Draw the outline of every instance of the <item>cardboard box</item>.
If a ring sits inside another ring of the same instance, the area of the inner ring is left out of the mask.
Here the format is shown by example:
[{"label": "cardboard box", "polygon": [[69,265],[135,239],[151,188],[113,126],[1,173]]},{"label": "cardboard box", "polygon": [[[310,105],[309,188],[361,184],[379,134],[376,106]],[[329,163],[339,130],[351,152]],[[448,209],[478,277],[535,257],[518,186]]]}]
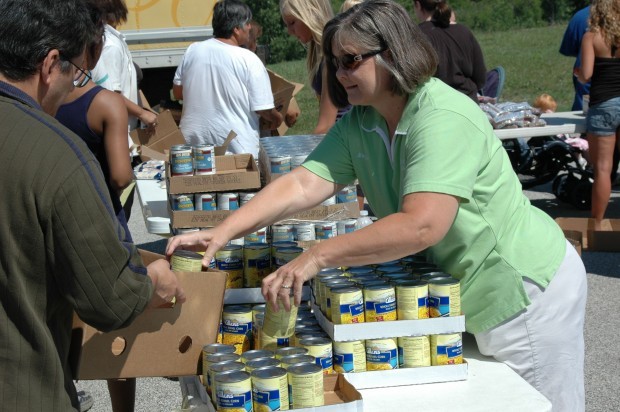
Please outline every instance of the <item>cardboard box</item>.
[{"label": "cardboard box", "polygon": [[234,154],[236,155],[215,156],[216,173],[209,175],[183,176],[170,176],[170,169],[167,164],[167,189],[169,194],[179,194],[217,192],[260,189],[260,173],[253,156],[250,154]]},{"label": "cardboard box", "polygon": [[582,237],[582,232],[573,230],[563,230],[564,234],[566,238],[575,248],[579,255],[580,257],[582,253],[582,243],[581,245]]},{"label": "cardboard box", "polygon": [[380,371],[382,370],[353,373],[347,373],[343,374],[348,382],[354,387],[359,390],[375,388],[401,386],[467,380],[468,376],[468,365],[465,360],[462,364],[450,365],[432,366],[416,368],[408,368]]},{"label": "cardboard box", "polygon": [[[271,85],[272,92],[274,100],[274,105],[278,112],[285,116],[291,104],[297,105],[296,101],[293,102],[294,98],[293,97],[303,88],[302,84],[291,82],[272,71],[267,69]],[[283,122],[278,128],[272,131],[272,135],[276,135],[283,136],[288,129],[288,126]],[[262,131],[266,129],[264,122],[261,119],[260,123]]]},{"label": "cardboard box", "polygon": [[[74,321],[72,344],[72,359],[79,359],[74,366],[74,379],[103,379],[114,378],[197,375],[200,371],[200,359],[203,346],[216,341],[220,320],[227,274],[223,272],[210,270],[206,272],[179,272],[178,276],[187,296],[187,301],[171,308],[148,309],[138,316],[130,326],[113,332],[103,333],[86,324],[76,317]],[[147,264],[163,256],[141,250],[144,263]]]},{"label": "cardboard box", "polygon": [[158,115],[158,125],[155,129],[155,133],[149,133],[149,129],[143,129],[139,128],[130,132],[130,136],[135,144],[139,146],[140,157],[143,162],[151,159],[162,160],[167,160],[166,152],[174,145],[187,143],[173,118],[172,114],[169,110],[165,110]]},{"label": "cardboard box", "polygon": [[368,322],[356,324],[335,325],[326,318],[318,307],[313,304],[312,306],[315,317],[322,328],[330,337],[334,341],[344,341],[389,338],[407,336],[438,334],[449,333],[456,333],[465,331],[465,316],[433,318],[413,320],[403,320],[379,322]]},{"label": "cardboard box", "polygon": [[[594,223],[593,219],[583,218],[556,218],[555,220],[564,231],[575,231],[581,233],[581,245],[582,249],[587,251],[608,252],[620,252],[620,219],[604,219],[602,223],[602,230],[594,230]],[[574,233],[570,235],[574,238],[580,237]]]},{"label": "cardboard box", "polygon": [[[347,380],[342,374],[324,375],[324,398],[325,402],[324,406],[305,408],[290,409],[288,410],[299,412],[363,412],[363,400],[361,395]],[[204,387],[200,381],[199,377],[194,377],[180,378],[181,389],[182,395],[190,395],[203,404],[198,407],[204,408],[210,412],[215,412],[215,409]]]}]

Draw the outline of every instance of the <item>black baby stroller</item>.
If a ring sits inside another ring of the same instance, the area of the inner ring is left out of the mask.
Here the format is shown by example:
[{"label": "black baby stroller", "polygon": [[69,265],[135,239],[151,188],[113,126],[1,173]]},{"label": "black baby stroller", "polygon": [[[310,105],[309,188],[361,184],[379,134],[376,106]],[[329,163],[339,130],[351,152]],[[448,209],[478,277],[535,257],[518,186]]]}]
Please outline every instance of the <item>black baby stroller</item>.
[{"label": "black baby stroller", "polygon": [[514,170],[517,174],[524,189],[529,189],[553,181],[552,188],[553,192],[557,198],[582,210],[589,210],[591,203],[591,195],[593,179],[593,172],[582,159],[580,150],[572,146],[556,136],[546,136],[542,137],[533,137],[526,141],[524,138],[507,139],[502,141],[504,148],[507,152]]}]

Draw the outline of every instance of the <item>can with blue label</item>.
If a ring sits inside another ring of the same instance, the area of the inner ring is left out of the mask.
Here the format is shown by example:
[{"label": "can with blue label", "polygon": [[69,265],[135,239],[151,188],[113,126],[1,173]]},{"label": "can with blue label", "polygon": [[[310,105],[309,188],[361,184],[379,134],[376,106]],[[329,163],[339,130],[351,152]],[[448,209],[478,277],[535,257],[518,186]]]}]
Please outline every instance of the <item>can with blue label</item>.
[{"label": "can with blue label", "polygon": [[231,211],[239,209],[239,199],[237,193],[217,193],[217,202],[218,210],[229,210]]},{"label": "can with blue label", "polygon": [[258,412],[261,411],[278,411],[289,410],[289,396],[287,371],[280,367],[263,367],[251,371],[251,377],[253,396],[254,410]]},{"label": "can with blue label", "polygon": [[398,353],[396,338],[386,338],[384,339],[368,339],[365,341],[366,353],[367,371],[382,370],[387,370],[398,369],[399,364]]},{"label": "can with blue label", "polygon": [[453,278],[440,277],[438,278],[432,278],[428,281],[429,305],[430,318],[441,317],[461,316],[461,307],[460,284],[458,280]]},{"label": "can with blue label", "polygon": [[170,194],[171,198],[172,208],[173,211],[194,211],[194,202],[193,195],[189,194]]},{"label": "can with blue label", "polygon": [[355,185],[349,185],[344,187],[344,188],[337,192],[336,197],[336,203],[348,203],[357,201],[357,189]]},{"label": "can with blue label", "polygon": [[251,378],[249,373],[244,371],[228,371],[218,373],[215,377],[217,411],[230,412],[244,411],[249,412],[253,412]]},{"label": "can with blue label", "polygon": [[210,211],[214,211],[217,209],[216,204],[216,196],[211,193],[196,193],[194,196],[194,204],[195,210]]},{"label": "can with blue label", "polygon": [[188,145],[173,145],[170,149],[169,161],[170,165],[170,176],[186,176],[194,174],[192,152],[192,147]]},{"label": "can with blue label", "polygon": [[337,342],[333,342],[334,362],[334,371],[340,373],[348,373],[365,372],[367,367],[365,344],[364,340],[354,340],[356,341]]},{"label": "can with blue label", "polygon": [[380,284],[367,284],[363,287],[363,291],[365,306],[365,322],[376,322],[397,320],[396,299],[395,288],[391,285],[386,283]]},{"label": "can with blue label", "polygon": [[199,144],[192,147],[193,161],[194,175],[205,175],[214,174],[216,171],[215,161],[214,146],[207,144]]},{"label": "can with blue label", "polygon": [[330,338],[322,337],[307,337],[309,338],[304,338],[299,341],[299,346],[306,348],[308,350],[308,354],[315,357],[316,363],[317,365],[321,366],[324,374],[328,374],[333,372],[333,353],[332,342]]}]

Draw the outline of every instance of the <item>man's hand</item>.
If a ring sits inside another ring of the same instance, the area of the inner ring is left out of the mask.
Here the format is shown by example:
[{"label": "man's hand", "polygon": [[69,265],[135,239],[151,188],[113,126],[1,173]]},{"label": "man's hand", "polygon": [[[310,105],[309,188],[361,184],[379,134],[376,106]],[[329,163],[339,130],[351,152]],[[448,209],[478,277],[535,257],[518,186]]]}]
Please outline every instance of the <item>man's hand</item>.
[{"label": "man's hand", "polygon": [[147,266],[147,272],[152,282],[154,291],[149,306],[151,308],[158,307],[171,302],[176,298],[176,303],[179,304],[185,302],[186,298],[185,292],[181,286],[175,273],[170,270],[170,266],[168,261],[164,259],[159,259]]}]

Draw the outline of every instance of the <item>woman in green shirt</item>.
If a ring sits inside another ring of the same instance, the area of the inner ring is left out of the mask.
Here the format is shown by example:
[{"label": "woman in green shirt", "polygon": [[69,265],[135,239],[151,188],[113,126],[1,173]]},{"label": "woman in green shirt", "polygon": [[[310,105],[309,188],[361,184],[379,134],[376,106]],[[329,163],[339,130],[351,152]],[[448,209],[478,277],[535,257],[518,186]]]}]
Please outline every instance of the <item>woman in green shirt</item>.
[{"label": "woman in green shirt", "polygon": [[168,255],[179,246],[205,250],[205,262],[230,240],[317,205],[357,178],[379,220],[366,228],[319,243],[263,280],[263,296],[273,304],[281,297],[289,309],[289,289],[293,288],[295,303],[300,303],[302,284],[324,268],[386,262],[426,250],[427,258],[461,281],[462,307],[468,331],[475,334],[480,351],[509,365],[552,401],[559,410],[583,410],[583,325],[586,295],[585,269],[575,249],[568,245],[560,228],[548,215],[533,207],[523,193],[506,154],[483,112],[471,99],[432,77],[437,65],[436,53],[402,6],[390,0],[368,0],[331,20],[324,29],[323,46],[327,64],[329,93],[336,105],[347,99],[354,107],[330,131],[302,166],[276,180],[215,229],[174,237],[168,242]]}]

